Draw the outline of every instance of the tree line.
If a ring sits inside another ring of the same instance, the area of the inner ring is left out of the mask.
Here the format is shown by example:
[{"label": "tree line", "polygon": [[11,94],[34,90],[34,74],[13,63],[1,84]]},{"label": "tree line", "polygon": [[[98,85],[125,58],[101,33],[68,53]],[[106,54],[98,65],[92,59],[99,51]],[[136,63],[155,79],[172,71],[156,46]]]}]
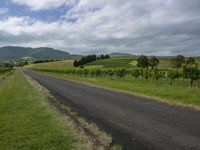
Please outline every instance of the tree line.
[{"label": "tree line", "polygon": [[[154,56],[153,56],[149,58],[147,56],[143,55],[142,55],[138,57],[137,60],[137,67],[145,67],[143,68],[149,67],[153,68],[158,66],[160,62],[158,58]],[[197,63],[196,63],[194,58],[192,57],[187,58],[187,60],[184,56],[180,55],[177,55],[177,56],[171,59],[171,67],[174,68],[179,69],[185,65],[192,65],[196,64],[197,66]]]},{"label": "tree line", "polygon": [[33,62],[34,64],[41,63],[52,62],[61,61],[59,60],[50,59],[48,60],[37,60]]},{"label": "tree line", "polygon": [[12,67],[9,65],[8,67],[2,66],[0,66],[0,75],[4,75],[4,77],[7,76],[11,75],[13,72],[13,67]]},{"label": "tree line", "polygon": [[7,69],[12,69],[14,67],[14,63],[10,62],[4,62],[0,64],[0,69],[9,68]]},{"label": "tree line", "polygon": [[111,57],[108,55],[103,55],[103,54],[99,56],[94,55],[90,55],[82,57],[80,60],[75,60],[73,64],[74,66],[75,67],[82,66],[88,63],[98,60],[103,59],[107,59]]}]

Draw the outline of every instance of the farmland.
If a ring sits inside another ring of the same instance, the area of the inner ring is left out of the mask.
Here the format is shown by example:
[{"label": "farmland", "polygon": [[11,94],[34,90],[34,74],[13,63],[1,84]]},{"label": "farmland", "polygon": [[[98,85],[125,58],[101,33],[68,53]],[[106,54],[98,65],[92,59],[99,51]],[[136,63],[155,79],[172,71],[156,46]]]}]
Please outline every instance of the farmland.
[{"label": "farmland", "polygon": [[[156,100],[172,104],[176,104],[189,107],[194,107],[198,109],[200,108],[200,103],[199,99],[200,95],[199,88],[199,83],[195,81],[192,88],[189,88],[190,83],[190,79],[183,79],[182,77],[170,78],[170,72],[161,71],[163,70],[170,69],[170,58],[161,58],[158,66],[159,70],[159,74],[157,74],[156,70],[142,69],[135,71],[135,64],[136,59],[128,57],[113,57],[113,58],[102,60],[98,60],[85,65],[84,69],[80,69],[72,67],[72,61],[55,62],[51,65],[48,63],[33,65],[24,68],[37,71],[56,77],[71,80],[94,86],[102,87],[107,89],[114,90],[131,94],[153,98]],[[140,72],[136,80],[134,72]],[[150,74],[147,78],[146,73]],[[153,76],[154,73],[158,75],[153,77]],[[199,59],[195,61],[199,63]],[[173,79],[173,85],[171,82]]]},{"label": "farmland", "polygon": [[[87,64],[86,63],[85,68],[121,68],[125,67],[128,68],[132,68],[136,66],[137,62],[135,57],[130,57],[131,56],[127,57],[111,57],[110,59],[98,60],[95,61]],[[37,64],[33,64],[28,66],[25,67],[27,68],[46,68],[51,69],[66,70],[72,67],[73,67],[73,60],[64,60],[66,61],[50,62]],[[171,68],[171,58],[160,58],[160,62],[158,66],[159,69],[167,69]],[[200,58],[195,58],[196,62],[200,65]]]},{"label": "farmland", "polygon": [[87,66],[96,66],[101,65],[105,68],[111,68],[126,67],[132,67],[132,66],[131,62],[135,60],[134,58],[129,57],[125,58],[127,57],[122,58],[124,57],[113,57],[113,58],[101,60],[98,60],[94,62],[92,62],[86,65]]},{"label": "farmland", "polygon": [[[109,59],[102,60],[98,60],[94,62],[92,62],[86,65],[86,67],[90,66],[94,66],[94,67],[96,66],[98,66],[96,67],[101,66],[105,68],[113,68],[126,67],[131,68],[135,66],[136,66],[137,62],[136,61],[136,57],[132,57],[128,56],[129,57],[113,57]],[[171,58],[165,57],[167,58],[163,57],[162,59],[162,57],[158,60],[160,60],[160,62],[158,66],[159,69],[167,69],[171,68]],[[200,58],[195,58],[196,62],[200,65]]]}]

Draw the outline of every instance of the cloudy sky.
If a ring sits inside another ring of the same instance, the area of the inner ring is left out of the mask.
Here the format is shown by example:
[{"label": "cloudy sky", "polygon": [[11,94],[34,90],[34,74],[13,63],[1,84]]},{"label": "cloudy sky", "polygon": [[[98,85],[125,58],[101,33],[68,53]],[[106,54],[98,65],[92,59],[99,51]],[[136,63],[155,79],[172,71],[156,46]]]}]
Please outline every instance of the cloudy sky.
[{"label": "cloudy sky", "polygon": [[92,53],[128,52],[134,54],[159,55],[174,55],[179,54],[188,55],[200,55],[200,0],[0,0],[0,46],[14,45],[17,46],[28,46],[35,47],[46,46],[64,50],[73,53],[87,54]]}]

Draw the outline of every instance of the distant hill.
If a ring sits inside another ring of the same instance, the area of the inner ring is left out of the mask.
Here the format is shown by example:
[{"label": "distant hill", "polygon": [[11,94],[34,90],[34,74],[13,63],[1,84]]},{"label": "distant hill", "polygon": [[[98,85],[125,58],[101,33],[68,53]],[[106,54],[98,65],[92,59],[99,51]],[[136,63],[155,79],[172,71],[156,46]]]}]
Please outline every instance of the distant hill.
[{"label": "distant hill", "polygon": [[77,59],[81,57],[80,55],[74,55],[64,51],[58,50],[52,48],[44,47],[37,48],[19,47],[8,46],[6,47],[1,47],[0,50],[0,61],[17,60],[18,60],[24,57],[31,57],[37,60],[48,60],[55,59],[53,60],[71,59]]},{"label": "distant hill", "polygon": [[117,53],[111,53],[110,56],[113,57],[127,56],[136,56],[129,53],[119,53],[115,52]]}]

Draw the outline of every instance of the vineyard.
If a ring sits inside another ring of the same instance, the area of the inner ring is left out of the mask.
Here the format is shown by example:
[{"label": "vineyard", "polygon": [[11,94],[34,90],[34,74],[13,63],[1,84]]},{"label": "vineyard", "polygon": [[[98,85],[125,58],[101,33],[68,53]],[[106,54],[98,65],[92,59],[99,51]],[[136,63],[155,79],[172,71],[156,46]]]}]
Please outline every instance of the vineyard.
[{"label": "vineyard", "polygon": [[[192,87],[194,84],[196,88],[200,86],[200,70],[198,66],[199,61],[192,58],[187,58],[187,59],[180,55],[172,59],[159,59],[155,57],[148,57],[141,55],[138,59],[127,57],[118,57],[100,60],[89,63],[84,66],[80,67],[73,67],[73,61],[64,61],[48,63],[36,64],[30,65],[26,68],[38,71],[47,72],[51,72],[62,73],[73,76],[77,76],[87,78],[87,77],[92,78],[107,78],[115,80],[119,80],[134,79],[134,81],[139,80],[149,81],[150,80],[157,83],[164,80],[167,85],[167,83],[173,85],[175,81],[184,82],[187,86]],[[160,61],[162,66],[168,66],[168,68],[163,68],[165,67],[159,68]],[[170,68],[169,66],[170,62],[172,64]]]},{"label": "vineyard", "polygon": [[[170,63],[171,63],[169,58],[164,61],[161,58],[159,65],[155,67],[136,67],[136,59],[131,59],[124,57],[119,58],[113,58],[102,60],[98,60],[94,62],[87,64],[82,68],[78,67],[73,67],[73,61],[62,61],[28,65],[23,68],[26,69],[36,71],[50,76],[73,81],[85,84],[90,84],[101,87],[106,88],[110,88],[116,90],[128,92],[151,97],[155,97],[161,100],[166,102],[178,104],[195,107],[200,107],[200,103],[199,99],[200,95],[200,75],[199,60],[195,60],[196,63],[189,64],[183,63],[181,67],[175,68],[169,67]],[[119,63],[112,63],[117,62]]]},{"label": "vineyard", "polygon": [[156,68],[142,68],[136,67],[131,69],[121,68],[105,69],[107,68],[102,69],[98,69],[92,68],[88,69],[74,68],[70,68],[65,70],[44,68],[33,68],[33,70],[47,72],[51,72],[66,73],[66,74],[74,76],[74,75],[84,77],[100,78],[98,77],[104,78],[106,77],[112,79],[120,79],[133,78],[136,80],[147,80],[145,81],[151,80],[155,81],[157,84],[160,80],[164,80],[169,81],[170,85],[171,83],[172,85],[175,80],[182,80],[186,82],[189,81],[190,88],[196,81],[196,85],[200,86],[200,85],[198,85],[200,78],[200,70],[197,66],[193,65],[185,67],[184,67],[180,69],[172,69],[164,71]]}]

